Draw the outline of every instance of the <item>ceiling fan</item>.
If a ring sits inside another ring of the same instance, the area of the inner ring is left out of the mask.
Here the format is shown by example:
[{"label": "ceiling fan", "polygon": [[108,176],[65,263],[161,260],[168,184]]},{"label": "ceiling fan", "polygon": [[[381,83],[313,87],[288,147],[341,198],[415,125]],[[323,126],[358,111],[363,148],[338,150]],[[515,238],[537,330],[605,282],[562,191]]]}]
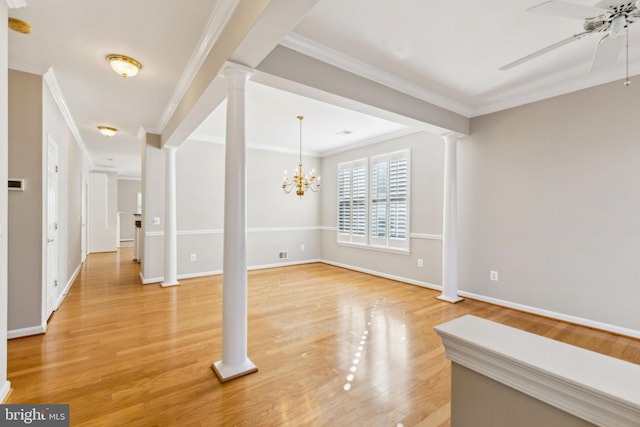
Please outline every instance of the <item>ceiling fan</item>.
[{"label": "ceiling fan", "polygon": [[582,19],[584,31],[573,35],[523,57],[500,68],[500,70],[508,70],[569,43],[580,39],[594,33],[604,33],[596,48],[592,62],[591,71],[599,70],[615,63],[619,55],[625,47],[625,39],[628,50],[628,25],[633,23],[640,18],[640,0],[601,0],[593,6],[587,6],[556,0],[549,0],[526,10],[526,11],[548,15]]}]

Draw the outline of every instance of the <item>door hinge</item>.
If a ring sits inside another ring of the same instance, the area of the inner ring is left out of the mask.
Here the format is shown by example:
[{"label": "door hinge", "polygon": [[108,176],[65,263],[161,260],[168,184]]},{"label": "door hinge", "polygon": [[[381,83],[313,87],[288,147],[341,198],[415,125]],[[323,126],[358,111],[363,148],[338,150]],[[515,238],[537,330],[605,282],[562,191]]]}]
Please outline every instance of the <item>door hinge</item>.
[{"label": "door hinge", "polygon": [[58,165],[56,165],[54,169],[55,172],[57,173],[59,170]]},{"label": "door hinge", "polygon": [[54,225],[54,229],[57,230],[58,230],[58,223],[55,223]]},{"label": "door hinge", "polygon": [[58,281],[56,280],[58,279],[54,280],[54,287],[57,287],[58,285]]}]

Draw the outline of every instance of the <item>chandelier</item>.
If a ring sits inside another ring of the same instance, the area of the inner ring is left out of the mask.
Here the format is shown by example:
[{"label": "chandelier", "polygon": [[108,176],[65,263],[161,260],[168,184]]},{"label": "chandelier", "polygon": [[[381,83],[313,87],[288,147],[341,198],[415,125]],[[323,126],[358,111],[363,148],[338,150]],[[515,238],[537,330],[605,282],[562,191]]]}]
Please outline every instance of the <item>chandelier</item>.
[{"label": "chandelier", "polygon": [[295,187],[296,193],[301,198],[308,189],[316,193],[320,186],[320,177],[314,175],[314,169],[312,168],[310,172],[305,175],[303,174],[302,151],[302,124],[303,116],[296,116],[300,121],[300,137],[299,162],[298,166],[295,170],[294,175],[291,180],[288,179],[286,169],[284,172],[284,176],[282,184],[282,188],[288,195]]}]

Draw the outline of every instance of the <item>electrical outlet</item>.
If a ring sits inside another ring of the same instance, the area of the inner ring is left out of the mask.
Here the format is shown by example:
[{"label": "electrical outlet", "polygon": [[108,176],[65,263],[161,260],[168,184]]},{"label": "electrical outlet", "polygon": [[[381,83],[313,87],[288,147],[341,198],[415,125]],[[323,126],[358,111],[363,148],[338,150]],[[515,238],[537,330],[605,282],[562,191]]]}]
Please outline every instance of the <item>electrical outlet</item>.
[{"label": "electrical outlet", "polygon": [[196,261],[197,256],[195,255],[197,254],[193,253],[191,254],[190,255],[190,261]]},{"label": "electrical outlet", "polygon": [[305,251],[305,244],[301,244],[300,247],[300,251]]},{"label": "electrical outlet", "polygon": [[417,262],[418,267],[423,267],[423,259],[418,259]]},{"label": "electrical outlet", "polygon": [[495,281],[497,282],[499,280],[498,271],[492,270],[490,272],[490,279],[491,281]]},{"label": "electrical outlet", "polygon": [[153,217],[153,225],[160,225],[160,217]]}]

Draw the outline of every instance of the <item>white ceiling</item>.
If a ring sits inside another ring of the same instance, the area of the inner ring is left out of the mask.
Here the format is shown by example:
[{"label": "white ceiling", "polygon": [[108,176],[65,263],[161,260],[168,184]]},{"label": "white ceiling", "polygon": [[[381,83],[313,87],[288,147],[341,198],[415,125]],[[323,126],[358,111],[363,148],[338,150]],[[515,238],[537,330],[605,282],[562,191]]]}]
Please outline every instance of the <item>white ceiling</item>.
[{"label": "white ceiling", "polygon": [[[542,0],[321,0],[281,43],[290,47],[433,103],[470,117],[618,79],[623,80],[625,72],[623,57],[610,68],[597,73],[590,73],[590,61],[601,34],[593,34],[505,72],[499,67],[550,44],[582,31],[582,20],[533,14],[525,10]],[[179,88],[179,82],[220,0],[110,0],[105,2],[82,0],[26,0],[27,8],[9,10],[9,16],[26,20],[34,27],[30,36],[9,32],[9,67],[14,69],[41,74],[52,68],[80,138],[90,153],[94,168],[120,171],[123,176],[140,176],[138,132],[143,128],[147,132],[162,133]],[[400,125],[250,82],[247,99],[247,138],[250,145],[295,153],[299,140],[297,115],[303,114],[303,149],[310,154],[323,155],[351,144],[411,131]],[[122,53],[138,59],[144,66],[137,78],[122,79],[110,70],[104,58],[108,53]],[[216,142],[224,140],[224,105],[219,106],[194,133],[193,138]],[[640,24],[630,26],[630,75],[640,73]],[[100,123],[117,127],[121,132],[108,140],[96,131]],[[577,4],[594,5],[597,0],[572,0]],[[354,133],[337,135],[346,129]]]}]

